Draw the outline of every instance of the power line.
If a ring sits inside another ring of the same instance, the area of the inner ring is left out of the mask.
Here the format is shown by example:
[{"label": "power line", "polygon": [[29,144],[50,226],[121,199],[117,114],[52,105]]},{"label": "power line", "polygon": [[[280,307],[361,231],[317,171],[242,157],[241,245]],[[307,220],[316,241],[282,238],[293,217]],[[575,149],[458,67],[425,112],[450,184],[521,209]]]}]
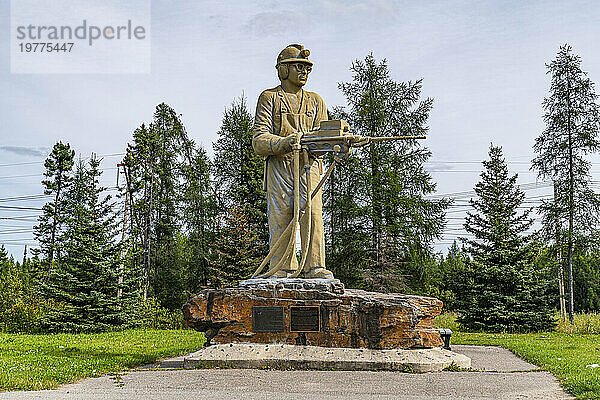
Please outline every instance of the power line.
[{"label": "power line", "polygon": [[[44,173],[37,173],[35,174],[30,174],[16,175],[0,176],[0,179],[13,179],[27,177],[42,177]],[[99,168],[99,171],[110,171],[118,169],[115,167],[108,167],[106,168]]]},{"label": "power line", "polygon": [[[28,195],[12,197],[0,198],[0,202],[26,201],[33,200],[41,200],[53,197],[53,195],[39,194],[35,194],[37,195]],[[114,191],[118,190],[117,186],[106,187],[105,191]]]},{"label": "power line", "polygon": [[40,172],[35,174],[28,174],[18,175],[4,176],[0,176],[0,179],[13,179],[27,177],[41,176]]},{"label": "power line", "polygon": [[[425,196],[425,199],[430,200],[434,200],[438,199],[447,198],[456,199],[462,197],[477,196],[476,192],[473,190],[469,190],[467,191],[455,192]],[[538,182],[533,182],[516,185],[523,191],[539,189],[543,188],[552,187],[553,183],[550,181],[536,181]]]},{"label": "power line", "polygon": [[[425,168],[428,172],[433,173],[480,173],[484,171],[482,170],[467,170],[447,169],[436,169],[438,168],[431,169],[427,169],[427,167]],[[531,171],[527,170],[528,171],[518,170],[509,170],[510,173],[524,174],[529,173],[535,173],[535,171]]]},{"label": "power line", "polygon": [[[24,226],[13,224],[10,225],[0,224],[0,228],[24,228],[28,225]],[[30,222],[28,221],[21,221],[24,222]],[[29,228],[30,230],[32,229],[30,228]]]},{"label": "power line", "polygon": [[[0,164],[0,167],[10,167],[14,166],[31,165],[35,165],[44,164],[46,160],[39,160],[41,161],[22,162],[14,163]],[[114,153],[102,155],[98,155],[96,156],[100,158],[111,157],[122,156],[126,154],[121,152],[122,153]],[[88,159],[91,157],[87,156],[82,158],[82,160]]]},{"label": "power line", "polygon": [[14,163],[4,164],[0,164],[0,167],[20,166],[25,165],[33,165],[37,164],[44,163],[44,161],[34,161],[30,162],[26,162]]},{"label": "power line", "polygon": [[15,230],[0,231],[0,235],[15,234],[29,233],[33,233],[34,232],[30,229],[13,229]]},{"label": "power line", "polygon": [[0,217],[0,220],[11,220],[24,221],[31,220],[31,218],[34,218],[36,221],[39,216],[40,215],[32,215],[30,216],[26,216],[8,217]]},{"label": "power line", "polygon": [[0,205],[0,210],[27,210],[42,211],[43,209],[39,207],[28,207],[10,206]]},{"label": "power line", "polygon": [[45,198],[50,198],[51,196],[52,195],[39,194],[37,195],[28,195],[13,197],[0,198],[0,202],[5,202],[22,201],[37,200],[41,200]]}]

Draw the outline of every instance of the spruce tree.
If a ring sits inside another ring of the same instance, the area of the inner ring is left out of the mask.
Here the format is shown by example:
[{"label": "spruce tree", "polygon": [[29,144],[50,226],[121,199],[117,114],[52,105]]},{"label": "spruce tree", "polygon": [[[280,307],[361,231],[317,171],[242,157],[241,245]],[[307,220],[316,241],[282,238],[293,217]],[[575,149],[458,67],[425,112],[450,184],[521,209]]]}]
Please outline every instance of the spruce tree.
[{"label": "spruce tree", "polygon": [[4,245],[0,245],[0,272],[1,272],[8,269],[12,264],[10,261],[7,250],[6,250]]},{"label": "spruce tree", "polygon": [[156,107],[152,123],[148,125],[143,124],[134,132],[133,143],[129,145],[127,154],[123,161],[125,166],[131,216],[131,230],[134,252],[131,267],[136,271],[139,264],[142,273],[141,282],[143,299],[149,296],[156,296],[162,304],[174,308],[179,308],[184,297],[181,273],[182,265],[176,257],[178,253],[176,244],[181,225],[178,204],[180,197],[182,150],[182,138],[185,134],[178,116],[173,109],[163,102]]},{"label": "spruce tree", "polygon": [[230,107],[225,110],[220,129],[218,133],[219,137],[213,146],[215,152],[214,167],[213,171],[221,200],[222,211],[237,204],[243,204],[251,226],[258,239],[258,244],[263,247],[256,251],[265,251],[268,243],[268,231],[266,209],[266,196],[263,186],[264,157],[256,154],[252,148],[253,124],[253,118],[247,108],[246,100],[243,96],[233,102]]},{"label": "spruce tree", "polygon": [[47,331],[85,332],[103,331],[124,323],[116,296],[118,285],[117,279],[119,250],[115,242],[116,228],[112,202],[110,196],[104,194],[105,188],[100,186],[98,179],[101,174],[99,167],[100,162],[93,154],[87,166],[80,160],[76,167],[72,183],[65,195],[65,205],[66,217],[62,243],[63,247],[47,283],[42,286],[45,297],[53,300],[59,306],[43,317],[42,324]]},{"label": "spruce tree", "polygon": [[185,290],[190,294],[195,294],[204,286],[208,285],[212,275],[211,265],[217,222],[217,204],[211,178],[212,163],[203,148],[194,146],[189,162],[182,164],[183,181],[181,195],[181,214],[186,237],[185,249]]},{"label": "spruce tree", "polygon": [[134,131],[133,138],[133,144],[128,145],[127,153],[122,162],[124,167],[126,183],[124,188],[127,192],[126,196],[129,203],[129,232],[131,249],[128,253],[128,265],[127,272],[131,274],[139,274],[137,279],[141,290],[141,294],[144,300],[148,297],[148,293],[150,288],[152,236],[152,218],[154,206],[153,197],[156,190],[157,180],[154,173],[152,161],[156,150],[156,140],[152,137],[151,132],[147,125],[143,124]]},{"label": "spruce tree", "polygon": [[463,248],[459,247],[456,239],[448,250],[447,256],[440,259],[439,266],[441,275],[440,290],[441,295],[439,297],[444,303],[444,311],[463,309],[468,306],[468,300],[465,295],[473,284],[472,276],[466,273],[468,256]]},{"label": "spruce tree", "polygon": [[517,174],[510,176],[500,147],[490,145],[489,159],[483,162],[484,170],[481,174],[481,179],[474,188],[477,198],[470,201],[474,211],[468,212],[463,228],[474,237],[462,239],[471,258],[467,262],[464,279],[471,283],[465,289],[465,299],[457,303],[461,316],[461,323],[466,327],[474,330],[505,331],[534,331],[546,329],[552,326],[551,310],[548,280],[534,267],[534,254],[527,231],[534,221],[530,218],[531,208],[520,211],[525,195],[516,185]]},{"label": "spruce tree", "polygon": [[[357,151],[336,173],[326,189],[326,209],[330,226],[328,230],[331,237],[328,265],[338,273],[340,263],[351,261],[353,267],[361,270],[360,285],[368,289],[386,291],[411,290],[423,290],[430,261],[433,257],[432,242],[441,235],[444,224],[444,215],[448,202],[444,200],[429,200],[424,197],[436,189],[430,174],[423,168],[432,153],[416,140],[390,142],[373,142]],[[353,81],[339,84],[348,104],[346,108],[335,109],[335,116],[347,120],[354,134],[369,136],[423,135],[428,131],[427,120],[434,101],[428,98],[421,100],[422,81],[397,83],[390,76],[386,61],[377,62],[372,55],[352,63]],[[332,195],[338,188],[340,193]]]},{"label": "spruce tree", "polygon": [[209,263],[216,213],[214,189],[211,185],[211,165],[205,151],[190,140],[179,115],[168,104],[162,103],[156,107],[152,124],[143,124],[134,132],[133,140],[123,161],[129,202],[129,233],[131,250],[128,255],[130,275],[141,271],[142,298],[154,297],[165,307],[178,310],[191,291],[196,290],[208,280]]},{"label": "spruce tree", "polygon": [[179,309],[186,299],[185,288],[185,280],[183,276],[184,265],[181,259],[182,252],[179,246],[178,235],[181,230],[182,223],[178,210],[178,201],[180,197],[181,167],[184,155],[182,149],[182,136],[185,132],[177,114],[170,106],[163,103],[157,106],[151,126],[151,133],[156,151],[153,160],[148,160],[154,174],[156,184],[153,198],[152,233],[153,244],[151,254],[153,264],[151,280],[155,295],[163,306],[173,309]]},{"label": "spruce tree", "polygon": [[532,163],[532,168],[538,171],[539,177],[543,179],[549,178],[555,182],[557,194],[555,202],[544,201],[542,208],[544,232],[548,238],[558,237],[558,241],[567,243],[557,243],[557,249],[566,245],[568,279],[569,285],[568,306],[570,323],[574,324],[574,290],[573,267],[574,243],[579,237],[590,237],[597,231],[600,214],[600,197],[590,189],[590,164],[585,155],[599,150],[600,111],[593,83],[581,68],[581,58],[572,52],[572,47],[566,44],[561,46],[555,59],[547,65],[547,73],[551,75],[550,94],[543,102],[545,129],[535,141],[534,151],[538,154]]},{"label": "spruce tree", "polygon": [[470,200],[471,206],[475,209],[476,213],[468,212],[464,226],[466,231],[472,235],[475,239],[463,239],[466,245],[466,249],[473,259],[480,261],[484,260],[493,263],[498,263],[505,260],[511,262],[521,259],[524,253],[528,251],[527,244],[530,239],[525,233],[531,226],[533,221],[529,216],[531,209],[525,209],[520,215],[517,210],[523,202],[525,195],[518,187],[516,183],[518,175],[510,176],[502,152],[502,148],[491,145],[489,152],[489,160],[483,161],[484,170],[481,174],[481,180],[476,185],[474,190],[478,197]]},{"label": "spruce tree", "polygon": [[216,253],[213,264],[213,272],[211,275],[210,287],[218,287],[235,286],[240,280],[247,279],[262,261],[262,255],[256,253],[256,248],[258,239],[257,235],[253,231],[244,205],[240,204],[233,204],[223,215],[223,224],[217,236],[215,245]]},{"label": "spruce tree", "polygon": [[[326,267],[331,270],[336,278],[340,279],[347,287],[354,288],[366,287],[364,283],[364,271],[368,268],[370,261],[370,255],[368,251],[369,236],[363,221],[363,209],[355,199],[355,189],[361,182],[355,173],[361,166],[361,161],[357,158],[351,157],[341,162],[337,163],[329,178],[325,183],[323,189],[323,195],[326,247]],[[325,161],[330,164],[334,159],[330,157]],[[336,118],[342,117],[336,113],[331,117]]]},{"label": "spruce tree", "polygon": [[38,224],[34,228],[34,236],[40,244],[39,249],[33,249],[34,255],[41,255],[47,263],[47,275],[50,274],[56,254],[60,247],[59,239],[65,216],[64,207],[64,193],[68,190],[71,183],[71,175],[74,162],[74,152],[68,143],[64,144],[59,141],[54,145],[50,154],[47,158],[44,163],[46,170],[44,173],[45,178],[42,182],[44,189],[44,194],[53,198],[43,206],[42,214],[38,220]]}]

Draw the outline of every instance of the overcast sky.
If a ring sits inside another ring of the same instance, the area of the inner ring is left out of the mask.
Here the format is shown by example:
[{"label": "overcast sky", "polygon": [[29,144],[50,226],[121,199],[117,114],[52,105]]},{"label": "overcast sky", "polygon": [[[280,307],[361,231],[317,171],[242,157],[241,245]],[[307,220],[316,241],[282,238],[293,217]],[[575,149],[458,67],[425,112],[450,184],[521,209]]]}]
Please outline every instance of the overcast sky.
[{"label": "overcast sky", "polygon": [[[10,19],[9,0],[1,0],[0,20],[0,118],[0,218],[34,216],[38,211],[1,208],[6,206],[40,208],[41,199],[5,201],[10,197],[42,194],[40,180],[43,159],[56,140],[68,141],[82,157],[94,152],[103,155],[122,153],[136,126],[151,120],[155,105],[164,101],[181,114],[189,135],[210,151],[225,107],[244,92],[253,113],[258,93],[278,83],[274,68],[276,54],[289,43],[302,43],[309,49],[315,65],[306,88],[319,93],[329,107],[345,104],[337,83],[350,80],[349,64],[371,52],[378,59],[387,58],[392,77],[399,81],[423,79],[423,96],[435,99],[429,122],[430,133],[426,143],[434,154],[428,165],[438,186],[439,195],[472,191],[490,143],[502,145],[511,170],[519,173],[519,183],[525,184],[527,196],[535,201],[551,192],[542,184],[535,187],[536,175],[528,171],[534,139],[543,130],[541,103],[550,86],[545,64],[554,58],[560,45],[568,42],[583,59],[583,66],[593,81],[600,81],[600,3],[596,1],[359,1],[337,0],[315,1],[151,1],[151,74],[10,74]],[[0,219],[0,240],[14,254],[22,254],[23,243],[32,244],[31,222]],[[453,207],[447,233],[438,250],[458,234],[465,207]],[[115,185],[117,156],[106,156],[104,164],[106,184]],[[594,180],[599,178],[600,166],[594,165]],[[127,1],[129,11],[136,1]],[[466,203],[459,197],[457,205]]]}]

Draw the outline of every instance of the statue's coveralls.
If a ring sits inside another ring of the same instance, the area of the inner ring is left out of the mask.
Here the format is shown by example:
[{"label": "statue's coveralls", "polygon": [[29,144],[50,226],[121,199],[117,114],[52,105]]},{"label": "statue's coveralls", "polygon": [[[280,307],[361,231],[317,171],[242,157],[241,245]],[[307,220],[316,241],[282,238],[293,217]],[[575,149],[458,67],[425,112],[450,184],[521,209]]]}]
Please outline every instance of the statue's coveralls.
[{"label": "statue's coveralls", "polygon": [[[275,88],[264,90],[259,97],[255,116],[253,146],[255,153],[266,156],[264,184],[267,195],[268,220],[271,246],[275,244],[293,217],[294,201],[293,155],[291,147],[282,138],[297,132],[307,132],[318,128],[321,121],[327,120],[327,111],[324,102],[318,94],[302,90],[298,95],[300,102],[295,101],[279,86]],[[310,240],[308,250],[307,271],[320,267],[325,268],[324,237],[322,210],[322,190],[312,200],[311,230],[310,239],[308,235],[308,218],[300,226],[302,248],[304,248],[306,240]],[[322,171],[322,164],[320,160],[311,159],[311,184],[313,190],[318,185]],[[300,210],[307,200],[306,186],[306,177],[302,157],[300,157]],[[295,252],[291,252],[282,269],[286,273],[293,272],[299,267]],[[287,249],[283,244],[271,259],[271,267],[277,265]],[[283,238],[285,243],[289,243],[289,238]],[[291,232],[295,236],[297,232]]]}]

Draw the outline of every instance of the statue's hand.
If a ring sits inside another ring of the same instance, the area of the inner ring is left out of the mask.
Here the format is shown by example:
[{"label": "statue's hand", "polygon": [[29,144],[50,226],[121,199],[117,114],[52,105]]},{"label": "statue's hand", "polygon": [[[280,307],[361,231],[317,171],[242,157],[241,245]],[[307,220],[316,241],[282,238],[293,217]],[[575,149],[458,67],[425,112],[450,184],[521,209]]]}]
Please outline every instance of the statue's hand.
[{"label": "statue's hand", "polygon": [[297,142],[297,135],[293,134],[291,134],[284,138],[284,142],[287,152],[291,152],[292,151],[294,146]]}]

